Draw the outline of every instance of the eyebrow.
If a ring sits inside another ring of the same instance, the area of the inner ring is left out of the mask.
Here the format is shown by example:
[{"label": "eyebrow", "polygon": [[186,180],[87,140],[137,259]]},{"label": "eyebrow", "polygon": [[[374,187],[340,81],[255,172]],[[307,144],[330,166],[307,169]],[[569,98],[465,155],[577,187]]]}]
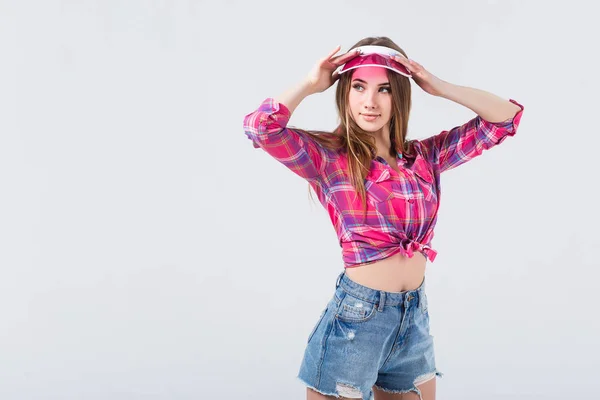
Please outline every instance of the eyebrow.
[{"label": "eyebrow", "polygon": [[[353,80],[353,82],[356,81],[366,84],[368,83],[363,80],[358,78],[357,78]],[[385,82],[378,85],[379,86],[391,85],[390,84],[389,82]]]}]

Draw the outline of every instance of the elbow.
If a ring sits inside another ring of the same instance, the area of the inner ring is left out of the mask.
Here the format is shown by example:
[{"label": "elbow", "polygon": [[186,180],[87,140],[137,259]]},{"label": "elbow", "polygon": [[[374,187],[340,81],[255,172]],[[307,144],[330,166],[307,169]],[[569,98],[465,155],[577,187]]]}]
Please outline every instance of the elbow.
[{"label": "elbow", "polygon": [[509,100],[510,114],[510,119],[514,119],[519,114],[523,111],[524,107],[523,106],[512,99]]}]

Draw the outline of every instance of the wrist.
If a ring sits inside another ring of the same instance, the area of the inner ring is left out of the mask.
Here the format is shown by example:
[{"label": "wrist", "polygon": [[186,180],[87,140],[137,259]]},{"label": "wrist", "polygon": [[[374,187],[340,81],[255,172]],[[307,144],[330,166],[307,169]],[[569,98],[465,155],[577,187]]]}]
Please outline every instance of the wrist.
[{"label": "wrist", "polygon": [[315,88],[315,84],[311,81],[309,77],[308,77],[298,83],[297,86],[297,90],[304,95],[304,97],[317,93],[319,91]]},{"label": "wrist", "polygon": [[441,81],[438,88],[438,95],[436,96],[451,100],[452,94],[455,90],[457,86],[449,82],[441,80]]}]

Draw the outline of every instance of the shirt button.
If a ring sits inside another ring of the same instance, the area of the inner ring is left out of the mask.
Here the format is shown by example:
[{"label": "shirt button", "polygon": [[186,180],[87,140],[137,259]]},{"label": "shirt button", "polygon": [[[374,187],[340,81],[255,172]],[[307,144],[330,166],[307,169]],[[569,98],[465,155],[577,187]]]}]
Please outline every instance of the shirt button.
[{"label": "shirt button", "polygon": [[412,203],[410,204],[414,203],[414,199],[409,199],[409,201],[408,199],[409,203]]}]

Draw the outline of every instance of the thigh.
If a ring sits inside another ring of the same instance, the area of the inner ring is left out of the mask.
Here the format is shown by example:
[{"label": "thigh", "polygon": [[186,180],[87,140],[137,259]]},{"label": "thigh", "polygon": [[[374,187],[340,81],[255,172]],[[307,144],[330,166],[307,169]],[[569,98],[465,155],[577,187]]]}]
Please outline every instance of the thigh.
[{"label": "thigh", "polygon": [[308,388],[307,389],[307,395],[306,399],[309,400],[329,400],[333,399],[338,400],[355,400],[359,397],[355,398],[341,397],[322,395],[324,394],[319,393],[312,389]]},{"label": "thigh", "polygon": [[374,399],[377,400],[435,400],[436,394],[436,380],[437,379],[433,378],[423,383],[415,385],[419,390],[421,394],[419,398],[419,394],[415,392],[401,393],[392,393],[386,392],[375,387],[373,387]]}]

